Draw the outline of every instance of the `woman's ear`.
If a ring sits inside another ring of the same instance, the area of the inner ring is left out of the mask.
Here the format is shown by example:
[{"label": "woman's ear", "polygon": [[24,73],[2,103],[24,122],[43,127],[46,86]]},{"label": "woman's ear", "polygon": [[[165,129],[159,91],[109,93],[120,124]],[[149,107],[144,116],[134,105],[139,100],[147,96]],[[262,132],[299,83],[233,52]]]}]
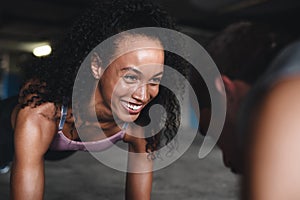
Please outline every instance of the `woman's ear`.
[{"label": "woman's ear", "polygon": [[95,79],[100,79],[102,75],[103,71],[102,61],[98,54],[95,52],[93,52],[91,58],[91,70],[93,75]]}]

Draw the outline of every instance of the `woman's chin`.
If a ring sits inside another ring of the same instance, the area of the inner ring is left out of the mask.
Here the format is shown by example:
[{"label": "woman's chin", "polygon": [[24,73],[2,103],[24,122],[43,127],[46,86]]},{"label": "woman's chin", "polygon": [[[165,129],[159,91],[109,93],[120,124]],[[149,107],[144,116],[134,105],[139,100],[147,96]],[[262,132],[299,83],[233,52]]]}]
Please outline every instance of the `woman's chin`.
[{"label": "woman's chin", "polygon": [[140,114],[136,114],[132,115],[127,113],[128,114],[118,115],[117,114],[118,119],[119,119],[124,122],[131,123],[137,120],[137,119],[139,115]]}]

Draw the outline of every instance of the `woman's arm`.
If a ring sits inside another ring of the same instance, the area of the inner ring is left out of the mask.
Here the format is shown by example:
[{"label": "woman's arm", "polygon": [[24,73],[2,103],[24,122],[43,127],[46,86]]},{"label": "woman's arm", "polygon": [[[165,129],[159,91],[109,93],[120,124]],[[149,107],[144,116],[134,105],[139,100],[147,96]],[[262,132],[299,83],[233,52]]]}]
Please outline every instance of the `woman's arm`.
[{"label": "woman's arm", "polygon": [[16,200],[36,200],[43,199],[44,187],[44,164],[43,157],[51,142],[56,131],[55,121],[47,117],[55,114],[54,104],[46,103],[35,108],[31,108],[30,106],[24,108],[19,111],[16,119],[14,139],[15,143],[15,154],[11,176],[11,199]]},{"label": "woman's arm", "polygon": [[148,157],[148,153],[145,152],[147,141],[143,138],[137,138],[126,134],[125,139],[129,142],[128,163],[128,170],[126,180],[126,200],[150,200],[151,196],[152,184],[152,160]]},{"label": "woman's arm", "polygon": [[251,157],[249,183],[250,187],[246,188],[250,194],[252,200],[277,200],[288,199],[292,200],[300,199],[300,192],[299,188],[300,184],[300,102],[300,79],[292,79],[279,83],[270,93],[264,102],[261,114],[257,119],[256,127],[254,125],[254,145],[252,145],[250,152]]}]

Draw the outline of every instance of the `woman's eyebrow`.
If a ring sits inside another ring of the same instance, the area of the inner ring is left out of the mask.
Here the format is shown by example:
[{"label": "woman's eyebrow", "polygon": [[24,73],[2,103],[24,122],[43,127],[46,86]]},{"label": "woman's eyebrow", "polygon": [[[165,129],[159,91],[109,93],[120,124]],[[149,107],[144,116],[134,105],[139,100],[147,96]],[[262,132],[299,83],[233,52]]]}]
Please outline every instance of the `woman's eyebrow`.
[{"label": "woman's eyebrow", "polygon": [[125,71],[134,71],[134,72],[139,74],[142,75],[142,72],[141,71],[134,67],[125,67],[120,70]]},{"label": "woman's eyebrow", "polygon": [[[125,71],[133,71],[138,74],[141,75],[143,75],[143,73],[138,69],[134,67],[125,67],[120,70]],[[152,76],[153,77],[155,77],[163,74],[163,71],[160,72]]]},{"label": "woman's eyebrow", "polygon": [[163,74],[163,72],[164,71],[160,72],[152,76],[153,77],[159,76]]}]

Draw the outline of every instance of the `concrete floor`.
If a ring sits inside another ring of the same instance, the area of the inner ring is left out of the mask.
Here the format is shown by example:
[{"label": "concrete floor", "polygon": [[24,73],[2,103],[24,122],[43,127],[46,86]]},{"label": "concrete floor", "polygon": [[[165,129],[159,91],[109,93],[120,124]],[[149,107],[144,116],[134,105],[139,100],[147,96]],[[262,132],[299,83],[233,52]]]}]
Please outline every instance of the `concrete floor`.
[{"label": "concrete floor", "polygon": [[[161,170],[154,172],[154,176],[152,198],[154,200],[211,200],[237,200],[239,189],[239,177],[233,174],[223,166],[221,159],[221,154],[219,150],[215,149],[205,158],[201,160],[197,157],[202,138],[198,135],[189,149],[185,152],[181,158],[169,166]],[[63,199],[82,200],[92,200],[96,199],[107,200],[117,200],[124,199],[124,189],[125,173],[120,172],[109,168],[100,163],[91,155],[85,152],[78,152],[65,160],[54,162],[46,162],[46,179],[45,200],[59,200]],[[0,200],[9,199],[9,173],[2,175],[0,173]]]}]

